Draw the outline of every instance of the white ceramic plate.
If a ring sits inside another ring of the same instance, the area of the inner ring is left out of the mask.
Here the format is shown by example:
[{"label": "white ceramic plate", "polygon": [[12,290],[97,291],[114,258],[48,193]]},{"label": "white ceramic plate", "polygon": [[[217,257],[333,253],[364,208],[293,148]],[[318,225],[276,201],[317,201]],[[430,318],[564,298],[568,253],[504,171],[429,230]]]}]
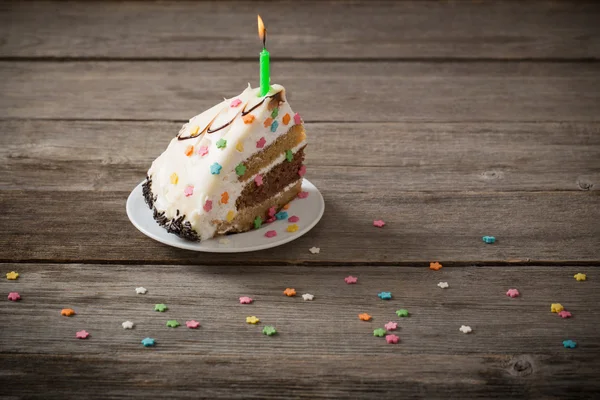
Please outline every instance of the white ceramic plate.
[{"label": "white ceramic plate", "polygon": [[[145,202],[142,193],[142,181],[129,195],[126,205],[127,215],[134,226],[147,236],[162,243],[175,247],[194,251],[227,253],[255,251],[275,247],[293,241],[306,233],[318,223],[324,212],[324,200],[318,189],[309,180],[303,179],[302,190],[309,193],[308,197],[303,199],[297,198],[292,201],[287,211],[289,216],[299,216],[297,224],[299,229],[292,233],[285,231],[289,223],[287,219],[275,221],[264,225],[259,229],[246,232],[223,236],[200,242],[194,242],[182,239],[175,235],[169,233],[155,221],[149,208]],[[265,233],[270,230],[277,230],[277,236],[272,238],[264,237]],[[227,243],[223,243],[222,239],[226,239]]]}]

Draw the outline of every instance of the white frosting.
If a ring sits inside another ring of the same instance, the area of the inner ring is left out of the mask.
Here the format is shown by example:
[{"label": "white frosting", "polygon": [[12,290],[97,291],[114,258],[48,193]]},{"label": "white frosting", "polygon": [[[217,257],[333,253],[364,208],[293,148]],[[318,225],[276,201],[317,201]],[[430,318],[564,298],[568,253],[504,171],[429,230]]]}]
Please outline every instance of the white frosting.
[{"label": "white frosting", "polygon": [[[183,126],[179,134],[181,138],[193,136],[193,132],[198,128],[198,136],[186,140],[172,139],[168,147],[153,163],[147,174],[152,180],[152,193],[155,198],[154,207],[170,220],[184,214],[202,240],[215,236],[216,224],[210,222],[216,220],[225,220],[230,210],[237,214],[235,204],[243,188],[255,175],[243,182],[239,181],[235,168],[242,162],[268,146],[280,136],[285,134],[295,123],[294,113],[285,98],[285,89],[279,85],[273,85],[266,97],[258,97],[259,88],[252,89],[250,85],[240,95],[222,102],[208,110],[194,117]],[[278,115],[272,119],[278,123],[275,133],[271,131],[271,126],[264,127],[265,120],[271,116],[273,110],[268,110],[269,97],[280,92],[282,101],[278,107]],[[254,116],[253,123],[246,123],[242,117],[242,111],[251,109],[262,101],[262,103],[248,114]],[[258,173],[263,175],[275,165],[286,159],[283,153],[269,166]],[[217,162],[221,167],[220,174],[211,174],[211,168]],[[226,205],[221,203],[221,196],[226,191],[230,197]],[[221,138],[227,141],[225,148],[218,148],[216,144]],[[201,156],[198,152],[202,146],[208,147],[208,154]],[[193,194],[187,197],[184,192],[188,186],[193,186]],[[206,211],[204,207],[207,200],[212,201],[212,209]],[[258,148],[257,143],[261,138],[265,139],[264,147]],[[191,157],[185,154],[190,145],[194,147]],[[284,126],[283,117],[289,114],[289,122]],[[291,151],[295,152],[305,144],[303,142]],[[171,178],[174,173],[177,177],[177,182],[173,183]],[[238,142],[243,145],[242,152],[237,148]],[[216,129],[232,121],[227,127]],[[211,129],[218,131],[210,133]]]}]

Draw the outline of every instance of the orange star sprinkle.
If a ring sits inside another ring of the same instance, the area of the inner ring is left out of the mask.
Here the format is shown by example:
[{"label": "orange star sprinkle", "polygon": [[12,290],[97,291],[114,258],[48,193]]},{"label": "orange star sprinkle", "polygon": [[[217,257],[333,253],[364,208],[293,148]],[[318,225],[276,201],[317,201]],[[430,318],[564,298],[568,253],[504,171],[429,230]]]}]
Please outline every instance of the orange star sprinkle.
[{"label": "orange star sprinkle", "polygon": [[358,315],[359,319],[363,321],[369,321],[373,318],[367,313],[363,313]]},{"label": "orange star sprinkle", "polygon": [[273,123],[273,119],[269,117],[270,118],[267,118],[264,122],[264,127],[269,127]]},{"label": "orange star sprinkle", "polygon": [[288,210],[290,207],[290,203],[288,203],[283,206],[283,210]]},{"label": "orange star sprinkle", "polygon": [[437,271],[442,268],[442,264],[441,264],[438,262],[431,262],[429,267],[432,271],[433,270]]},{"label": "orange star sprinkle", "polygon": [[284,125],[288,125],[288,122],[289,124],[291,118],[289,114],[287,113],[286,113],[282,120],[282,121]]},{"label": "orange star sprinkle", "polygon": [[290,297],[292,297],[296,295],[296,290],[292,288],[286,288],[283,293],[287,296]]},{"label": "orange star sprinkle", "polygon": [[254,115],[250,114],[247,114],[242,118],[245,124],[251,124],[255,119]]},{"label": "orange star sprinkle", "polygon": [[71,317],[69,316],[75,315],[75,311],[73,309],[67,308],[61,310],[61,314],[62,316],[66,316]]},{"label": "orange star sprinkle", "polygon": [[194,146],[190,145],[186,147],[185,151],[185,155],[187,156],[191,156],[193,153],[194,148],[192,147]]},{"label": "orange star sprinkle", "polygon": [[227,204],[229,200],[229,197],[228,192],[224,192],[221,194],[221,198],[220,202],[223,204]]}]

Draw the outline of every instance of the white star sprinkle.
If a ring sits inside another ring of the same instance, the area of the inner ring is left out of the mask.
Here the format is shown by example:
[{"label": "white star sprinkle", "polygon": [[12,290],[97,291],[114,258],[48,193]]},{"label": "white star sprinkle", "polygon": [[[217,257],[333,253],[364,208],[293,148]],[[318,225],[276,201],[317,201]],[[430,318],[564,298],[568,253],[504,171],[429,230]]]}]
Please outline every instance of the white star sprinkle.
[{"label": "white star sprinkle", "polygon": [[313,247],[308,250],[313,254],[317,254],[320,253],[320,248],[316,247]]},{"label": "white star sprinkle", "polygon": [[219,240],[220,245],[221,244],[224,244],[225,245],[230,243],[230,240],[226,238],[223,238]]},{"label": "white star sprinkle", "polygon": [[472,331],[471,327],[469,326],[462,325],[462,326],[458,329],[462,332],[466,334],[471,333]]},{"label": "white star sprinkle", "polygon": [[302,295],[304,301],[312,301],[314,297],[314,295],[307,293]]},{"label": "white star sprinkle", "polygon": [[143,287],[138,287],[135,290],[137,295],[138,294],[145,294],[147,291],[147,289]]},{"label": "white star sprinkle", "polygon": [[438,287],[443,288],[448,288],[449,286],[448,282],[439,282],[437,285]]},{"label": "white star sprinkle", "polygon": [[122,323],[122,327],[125,329],[132,329],[134,325],[135,324],[131,321],[126,321]]}]

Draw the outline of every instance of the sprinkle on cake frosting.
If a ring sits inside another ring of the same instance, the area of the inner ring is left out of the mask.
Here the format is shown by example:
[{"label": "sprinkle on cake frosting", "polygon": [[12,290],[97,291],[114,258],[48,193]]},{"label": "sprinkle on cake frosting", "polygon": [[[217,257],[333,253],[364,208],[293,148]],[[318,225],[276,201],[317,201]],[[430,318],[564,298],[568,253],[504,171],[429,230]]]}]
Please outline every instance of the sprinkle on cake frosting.
[{"label": "sprinkle on cake frosting", "polygon": [[[279,85],[271,85],[271,89],[265,96],[259,97],[259,88],[249,87],[239,95],[226,100],[193,118],[183,126],[176,137],[172,139],[167,149],[152,163],[144,189],[144,195],[158,222],[183,237],[194,240],[202,240],[215,236],[219,223],[223,221],[231,222],[237,214],[237,200],[245,187],[251,184],[259,186],[273,167],[292,160],[294,153],[301,155],[300,166],[304,156],[302,151],[306,143],[303,129],[293,148],[286,148],[282,153],[272,157],[267,165],[257,170],[247,161],[260,156],[281,143],[278,139],[293,131],[294,126],[303,124],[299,115],[294,113],[286,100],[285,89]],[[301,166],[302,170],[298,175],[300,179],[306,169]],[[284,189],[295,185],[296,179]]]}]

